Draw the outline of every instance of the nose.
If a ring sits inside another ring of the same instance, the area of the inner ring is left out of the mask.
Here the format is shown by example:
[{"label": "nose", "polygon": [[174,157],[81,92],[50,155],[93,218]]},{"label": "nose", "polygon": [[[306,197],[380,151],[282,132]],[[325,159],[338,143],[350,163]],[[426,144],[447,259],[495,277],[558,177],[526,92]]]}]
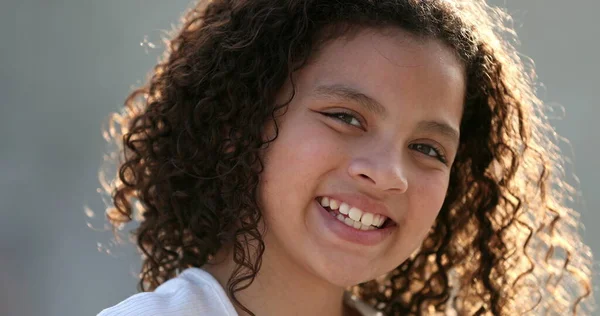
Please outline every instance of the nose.
[{"label": "nose", "polygon": [[401,155],[389,149],[377,150],[370,149],[364,154],[356,157],[351,160],[348,168],[348,172],[351,177],[363,185],[376,189],[381,192],[390,193],[404,193],[408,188],[407,172],[406,167],[402,161]]}]

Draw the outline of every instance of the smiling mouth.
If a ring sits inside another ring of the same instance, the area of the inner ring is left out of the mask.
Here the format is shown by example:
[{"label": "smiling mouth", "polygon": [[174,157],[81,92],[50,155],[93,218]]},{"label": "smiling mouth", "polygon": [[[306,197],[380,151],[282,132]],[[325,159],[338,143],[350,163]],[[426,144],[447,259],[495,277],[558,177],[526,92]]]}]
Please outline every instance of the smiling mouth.
[{"label": "smiling mouth", "polygon": [[377,230],[382,229],[396,225],[392,220],[388,218],[384,220],[381,226],[366,225],[359,221],[354,220],[347,215],[340,213],[339,210],[333,210],[328,207],[323,207],[330,215],[338,220],[343,223],[347,225],[356,229],[363,230]]},{"label": "smiling mouth", "polygon": [[395,226],[395,223],[389,218],[383,215],[370,213],[352,206],[342,201],[327,197],[317,197],[316,200],[331,216],[343,223],[358,230],[376,230],[383,229],[388,227]]}]

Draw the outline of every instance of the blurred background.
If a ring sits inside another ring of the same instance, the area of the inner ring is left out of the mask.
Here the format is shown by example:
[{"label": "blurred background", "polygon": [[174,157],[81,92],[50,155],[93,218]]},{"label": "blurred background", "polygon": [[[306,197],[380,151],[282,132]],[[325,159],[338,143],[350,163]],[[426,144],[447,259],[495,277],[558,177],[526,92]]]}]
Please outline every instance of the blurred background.
[{"label": "blurred background", "polygon": [[[163,50],[161,35],[179,23],[179,17],[191,3],[184,0],[113,0],[91,1],[69,0],[1,0],[0,8],[0,315],[93,315],[135,293],[140,261],[133,246],[113,246],[111,233],[104,230],[103,204],[99,189],[98,173],[106,148],[101,127],[110,113],[121,109],[122,102],[134,86],[141,84]],[[565,108],[567,113],[555,112],[560,119],[551,120],[558,132],[571,142],[560,144],[566,156],[572,159],[580,182],[578,186],[583,196],[577,206],[587,230],[583,232],[584,239],[600,257],[600,235],[595,226],[599,223],[600,192],[598,188],[600,144],[599,119],[600,28],[597,22],[600,2],[592,0],[503,0],[490,3],[509,9],[522,42],[520,53],[535,60],[540,86],[540,97],[556,109]],[[600,295],[596,292],[596,301],[600,303]]]}]

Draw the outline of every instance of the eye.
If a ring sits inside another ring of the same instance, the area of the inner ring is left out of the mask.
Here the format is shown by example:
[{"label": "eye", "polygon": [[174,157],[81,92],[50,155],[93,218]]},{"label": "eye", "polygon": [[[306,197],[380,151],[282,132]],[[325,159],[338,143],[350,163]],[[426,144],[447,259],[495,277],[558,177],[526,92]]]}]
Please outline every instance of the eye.
[{"label": "eye", "polygon": [[435,146],[426,144],[419,143],[417,144],[413,144],[409,145],[409,148],[413,149],[433,158],[435,158],[445,164],[447,164],[447,158],[442,154],[442,150]]},{"label": "eye", "polygon": [[354,114],[345,112],[333,112],[331,113],[321,113],[324,114],[324,115],[335,119],[341,121],[346,124],[363,129],[363,127],[360,121]]}]

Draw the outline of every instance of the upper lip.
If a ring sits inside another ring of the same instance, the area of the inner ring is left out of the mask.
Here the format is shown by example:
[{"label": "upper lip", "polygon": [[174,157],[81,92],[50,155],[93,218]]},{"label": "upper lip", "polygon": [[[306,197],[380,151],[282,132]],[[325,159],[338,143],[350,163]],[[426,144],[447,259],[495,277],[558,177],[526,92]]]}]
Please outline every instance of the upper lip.
[{"label": "upper lip", "polygon": [[361,194],[351,193],[335,193],[322,195],[319,197],[328,197],[348,204],[351,206],[356,207],[360,209],[365,212],[383,215],[395,222],[394,215],[388,208],[385,204],[369,197]]}]

